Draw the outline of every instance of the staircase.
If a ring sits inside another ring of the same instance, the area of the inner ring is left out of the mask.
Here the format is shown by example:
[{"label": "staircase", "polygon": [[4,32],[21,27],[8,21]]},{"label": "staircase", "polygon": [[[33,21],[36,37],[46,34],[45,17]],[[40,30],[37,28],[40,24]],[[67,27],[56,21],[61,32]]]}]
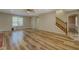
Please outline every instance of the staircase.
[{"label": "staircase", "polygon": [[57,17],[56,18],[56,26],[60,28],[61,30],[67,34],[67,23],[66,23]]}]

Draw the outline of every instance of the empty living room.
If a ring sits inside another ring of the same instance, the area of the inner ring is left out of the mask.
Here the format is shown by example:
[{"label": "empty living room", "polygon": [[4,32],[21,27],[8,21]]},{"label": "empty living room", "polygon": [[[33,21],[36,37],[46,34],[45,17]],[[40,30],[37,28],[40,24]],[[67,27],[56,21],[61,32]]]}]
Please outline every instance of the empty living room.
[{"label": "empty living room", "polygon": [[1,0],[0,3],[0,59],[79,59],[79,1],[77,0]]},{"label": "empty living room", "polygon": [[79,17],[79,10],[77,9],[0,9],[0,49],[3,50],[79,50],[79,19],[78,21]]}]

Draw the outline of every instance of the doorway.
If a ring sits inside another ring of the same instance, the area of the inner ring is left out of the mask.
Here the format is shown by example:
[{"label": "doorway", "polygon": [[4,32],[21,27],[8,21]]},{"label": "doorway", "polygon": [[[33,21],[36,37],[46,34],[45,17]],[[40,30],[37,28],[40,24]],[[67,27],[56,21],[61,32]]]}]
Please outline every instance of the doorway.
[{"label": "doorway", "polygon": [[73,36],[78,35],[78,15],[76,14],[72,14],[74,15],[70,15],[68,18],[68,30],[69,34],[72,34]]}]

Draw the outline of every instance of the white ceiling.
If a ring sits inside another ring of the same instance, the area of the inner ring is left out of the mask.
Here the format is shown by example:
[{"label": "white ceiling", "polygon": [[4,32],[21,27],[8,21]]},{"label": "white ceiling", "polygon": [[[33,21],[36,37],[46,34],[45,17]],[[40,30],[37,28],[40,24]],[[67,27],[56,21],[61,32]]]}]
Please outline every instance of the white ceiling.
[{"label": "white ceiling", "polygon": [[55,9],[34,9],[34,12],[27,13],[26,9],[0,9],[0,12],[3,13],[11,14],[23,16],[35,16],[43,13],[47,13],[53,11],[55,11]]},{"label": "white ceiling", "polygon": [[[33,8],[34,12],[27,13],[27,9],[0,9],[1,14],[2,13],[11,14],[23,16],[36,16],[40,14],[46,13],[58,10],[61,10],[59,9],[34,9]],[[66,11],[66,12],[75,10],[77,9],[60,9],[65,11]]]}]

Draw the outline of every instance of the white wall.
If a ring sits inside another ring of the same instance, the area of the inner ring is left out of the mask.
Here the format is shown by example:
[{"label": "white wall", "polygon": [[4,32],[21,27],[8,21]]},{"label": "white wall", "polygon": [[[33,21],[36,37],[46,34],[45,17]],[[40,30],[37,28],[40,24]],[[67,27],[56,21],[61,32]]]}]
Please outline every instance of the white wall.
[{"label": "white wall", "polygon": [[78,25],[78,33],[79,31],[79,14],[78,17],[78,23],[77,21]]},{"label": "white wall", "polygon": [[0,15],[0,31],[5,31],[10,30],[11,26],[11,21],[12,17],[11,19],[12,16],[11,15],[1,14]]},{"label": "white wall", "polygon": [[36,29],[36,24],[37,26],[36,22],[37,24],[37,17],[32,17],[31,20],[31,24],[33,29]]},{"label": "white wall", "polygon": [[[34,22],[32,24],[34,24],[33,27],[40,30],[49,31],[49,32],[56,32],[56,33],[61,33],[64,34],[64,32],[60,30],[59,28],[56,27],[56,17],[55,16],[56,16],[56,13],[55,12],[48,13],[41,15],[38,16],[38,18],[36,17],[36,19],[37,21],[34,20],[33,18],[32,21]],[[34,20],[34,21],[33,20]],[[35,21],[35,22],[34,21]],[[36,22],[36,23],[35,23]],[[35,27],[34,27],[35,26]]]},{"label": "white wall", "polygon": [[52,32],[55,31],[55,13],[46,13],[48,14],[40,15],[39,18],[38,23],[36,27],[37,27],[37,29],[48,31]]},{"label": "white wall", "polygon": [[[12,26],[12,15],[4,14],[0,13],[0,31],[7,31],[11,30]],[[30,22],[29,17],[24,17],[24,24],[23,28],[27,28],[31,27],[31,20]]]},{"label": "white wall", "polygon": [[[41,15],[37,16],[39,17],[38,21],[36,16],[36,19],[35,16],[32,20],[32,28],[34,28],[47,31],[52,32],[60,33],[61,34],[65,34],[61,29],[57,27],[55,23],[56,23],[56,18],[54,17],[59,16],[64,22],[68,22],[68,16],[72,14],[78,14],[79,16],[79,11],[65,12],[64,11],[60,14],[56,14],[55,12],[48,13]],[[79,19],[78,21],[78,26],[79,24]],[[67,26],[68,26],[68,25],[67,24]],[[78,28],[78,30],[79,30],[79,29]]]}]

